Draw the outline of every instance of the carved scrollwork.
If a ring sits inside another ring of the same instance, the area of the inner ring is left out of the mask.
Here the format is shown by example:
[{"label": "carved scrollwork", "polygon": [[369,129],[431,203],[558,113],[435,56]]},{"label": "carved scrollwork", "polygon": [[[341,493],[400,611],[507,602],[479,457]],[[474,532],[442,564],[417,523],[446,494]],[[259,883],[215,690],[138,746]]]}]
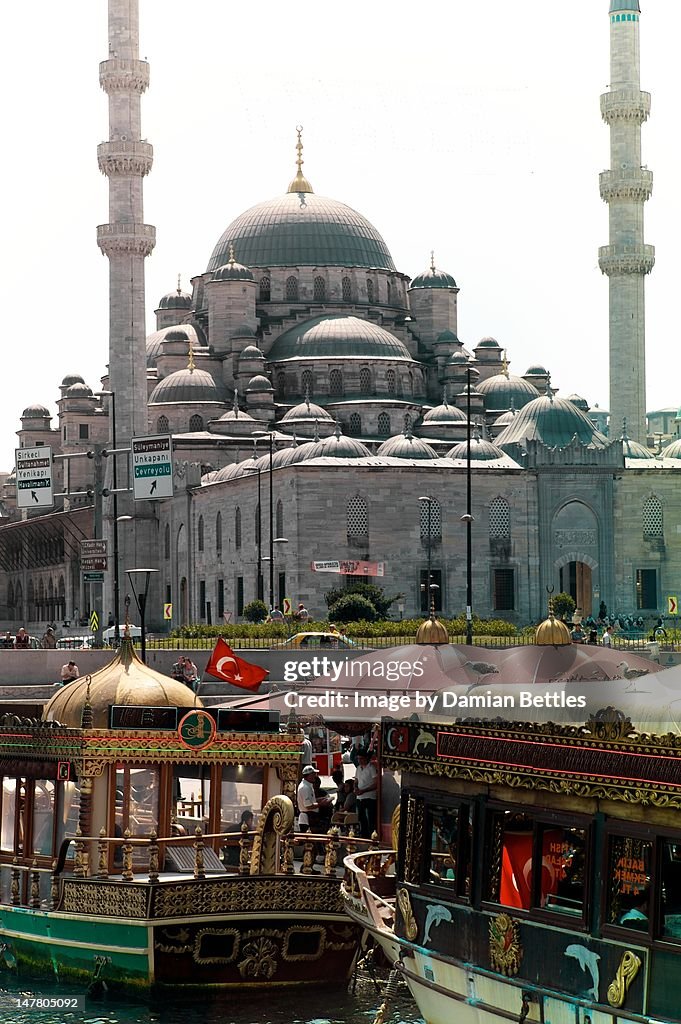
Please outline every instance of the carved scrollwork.
[{"label": "carved scrollwork", "polygon": [[641,965],[641,960],[633,951],[627,950],[622,957],[614,979],[608,988],[607,993],[608,1003],[615,1008],[623,1007],[629,987],[639,972]]}]

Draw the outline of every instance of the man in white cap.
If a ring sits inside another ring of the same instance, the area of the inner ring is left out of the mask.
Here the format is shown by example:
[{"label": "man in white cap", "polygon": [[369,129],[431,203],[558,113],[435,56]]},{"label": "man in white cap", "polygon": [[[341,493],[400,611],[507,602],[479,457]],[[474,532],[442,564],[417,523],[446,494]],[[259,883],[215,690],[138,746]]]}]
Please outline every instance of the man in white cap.
[{"label": "man in white cap", "polygon": [[317,774],[315,767],[309,764],[302,768],[302,778],[297,789],[298,819],[299,831],[306,832],[315,827],[319,817],[319,807],[315,793],[314,784]]}]

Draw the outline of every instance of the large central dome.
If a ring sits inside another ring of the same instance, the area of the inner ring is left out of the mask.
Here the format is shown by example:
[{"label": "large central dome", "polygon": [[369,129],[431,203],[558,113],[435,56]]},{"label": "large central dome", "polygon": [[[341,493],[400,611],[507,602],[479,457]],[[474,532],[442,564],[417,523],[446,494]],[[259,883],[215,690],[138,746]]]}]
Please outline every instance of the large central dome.
[{"label": "large central dome", "polygon": [[343,203],[309,192],[290,192],[277,198],[257,204],[236,218],[227,228],[216,245],[207,268],[211,273],[228,262],[230,242],[240,263],[251,268],[281,266],[320,266],[363,267],[394,272],[396,268],[386,245],[380,234],[362,215]]}]

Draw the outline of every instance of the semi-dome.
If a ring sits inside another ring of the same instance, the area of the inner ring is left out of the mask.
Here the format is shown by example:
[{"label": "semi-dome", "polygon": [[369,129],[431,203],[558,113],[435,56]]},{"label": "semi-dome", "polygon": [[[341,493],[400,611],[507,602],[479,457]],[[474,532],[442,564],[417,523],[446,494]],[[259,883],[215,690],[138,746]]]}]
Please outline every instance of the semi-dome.
[{"label": "semi-dome", "polygon": [[445,399],[441,404],[429,410],[423,417],[423,423],[426,424],[460,422],[465,422],[466,418],[464,412],[455,406],[449,405]]},{"label": "semi-dome", "polygon": [[77,374],[67,374],[63,379],[60,386],[63,388],[69,387],[76,383],[84,383],[84,378]]},{"label": "semi-dome", "polygon": [[[478,436],[471,438],[470,455],[471,461],[490,461],[504,458],[505,454],[499,447],[491,442]],[[448,457],[452,459],[465,460],[468,458],[468,441],[463,441],[456,444],[448,453]]]},{"label": "semi-dome", "polygon": [[607,439],[597,430],[590,418],[569,401],[546,395],[534,399],[525,405],[496,439],[496,444],[500,447],[506,447],[513,444],[524,445],[527,440],[532,439],[540,440],[549,447],[567,447],[575,436],[581,444],[603,447],[607,444]]},{"label": "semi-dome", "polygon": [[453,276],[442,270],[435,267],[433,262],[429,268],[416,276],[411,282],[410,289],[416,289],[429,288],[440,289],[457,288],[456,282]]},{"label": "semi-dome", "polygon": [[160,299],[158,307],[159,310],[171,309],[188,310],[191,308],[192,298],[191,294],[185,293],[178,287],[175,291],[167,293]]},{"label": "semi-dome", "polygon": [[676,440],[675,440],[662,449],[659,455],[663,458],[681,459],[681,438]]},{"label": "semi-dome", "polygon": [[438,458],[437,454],[434,449],[423,440],[412,435],[410,431],[390,438],[381,444],[376,454],[380,456],[386,456],[407,459],[429,460]]},{"label": "semi-dome", "polygon": [[136,654],[129,638],[124,637],[119,651],[110,663],[91,675],[85,675],[59,689],[43,708],[42,721],[54,721],[70,728],[81,728],[85,706],[90,705],[91,724],[94,729],[108,729],[110,706],[115,705],[153,707],[203,707],[202,701],[191,692],[184,683],[171,679],[143,663]]},{"label": "semi-dome", "polygon": [[201,402],[221,403],[227,401],[227,393],[223,385],[218,383],[208,372],[200,369],[187,367],[169,374],[156,385],[149,398],[149,404],[164,404],[184,402],[190,403]]},{"label": "semi-dome", "polygon": [[269,362],[278,362],[289,359],[337,359],[341,357],[400,359],[412,361],[412,357],[404,343],[382,327],[354,316],[327,315],[310,319],[287,330],[274,343],[268,354]]},{"label": "semi-dome", "polygon": [[[646,447],[642,444],[627,437],[622,438],[623,454],[625,458],[632,459],[645,459],[650,460],[655,458],[655,455]],[[666,453],[664,453],[666,458]]]},{"label": "semi-dome", "polygon": [[333,418],[328,411],[316,404],[309,401],[306,401],[293,407],[286,412],[282,418],[281,423],[286,423],[292,421],[313,420],[333,421]]},{"label": "semi-dome", "polygon": [[26,419],[52,417],[47,407],[41,404],[37,403],[28,406],[23,411],[21,417],[22,419]]},{"label": "semi-dome", "polygon": [[249,268],[235,261],[231,261],[216,269],[213,275],[213,281],[253,281],[254,279],[252,272]]},{"label": "semi-dome", "polygon": [[362,267],[394,272],[396,268],[385,242],[368,220],[355,210],[338,201],[311,193],[291,192],[255,205],[240,215],[228,226],[215,247],[207,268],[211,273],[228,262],[230,243],[234,246],[242,262],[249,267],[270,268],[274,266],[298,267],[303,266]]},{"label": "semi-dome", "polygon": [[362,458],[369,457],[371,453],[363,443],[354,438],[341,434],[339,427],[334,434],[312,444],[305,454],[305,459],[312,459],[320,457],[351,458]]},{"label": "semi-dome", "polygon": [[539,392],[532,384],[517,376],[505,373],[500,373],[488,378],[477,385],[477,391],[485,396],[485,410],[509,410],[513,404],[516,409],[520,409],[533,399],[539,397]]}]

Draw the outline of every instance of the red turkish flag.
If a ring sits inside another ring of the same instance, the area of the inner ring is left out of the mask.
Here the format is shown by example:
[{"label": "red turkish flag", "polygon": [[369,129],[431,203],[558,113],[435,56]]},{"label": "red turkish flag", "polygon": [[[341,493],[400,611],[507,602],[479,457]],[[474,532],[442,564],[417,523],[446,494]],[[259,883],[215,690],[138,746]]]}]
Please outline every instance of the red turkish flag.
[{"label": "red turkish flag", "polygon": [[269,673],[269,671],[237,657],[225,640],[219,637],[209,660],[204,673],[228,682],[237,687],[253,692],[257,692],[261,683]]}]

